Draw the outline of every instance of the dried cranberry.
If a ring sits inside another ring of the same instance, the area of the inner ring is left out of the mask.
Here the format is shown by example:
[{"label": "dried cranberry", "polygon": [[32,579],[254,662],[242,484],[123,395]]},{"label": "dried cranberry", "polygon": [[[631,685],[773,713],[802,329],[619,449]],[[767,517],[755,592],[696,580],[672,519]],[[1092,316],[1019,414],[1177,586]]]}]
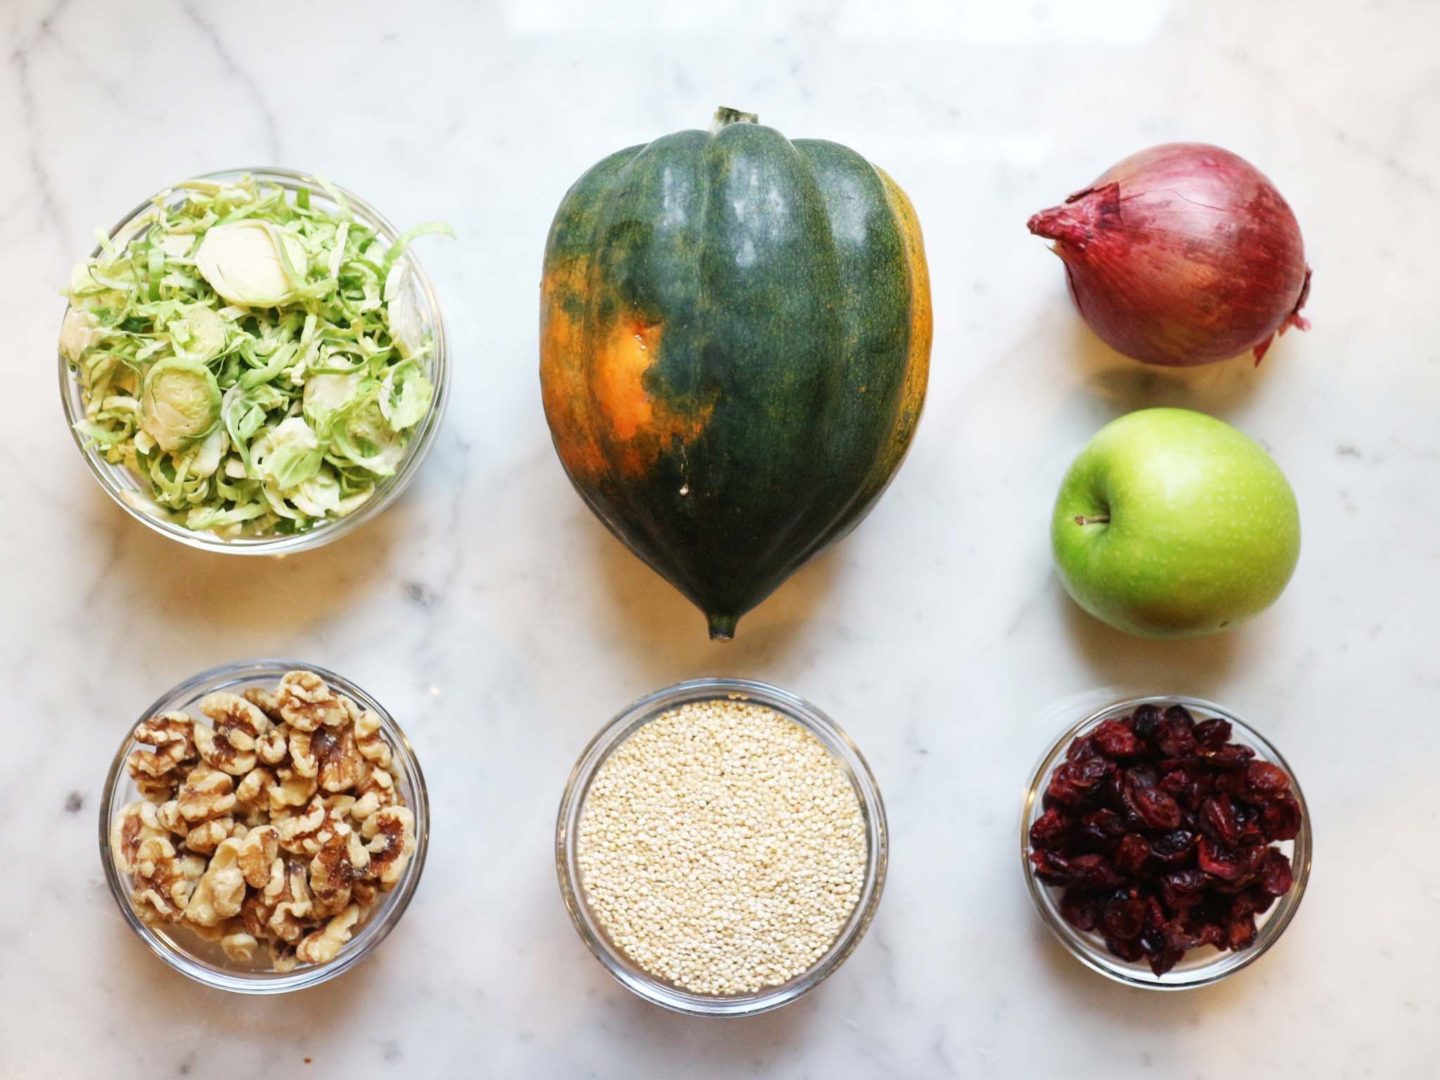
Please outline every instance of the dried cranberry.
[{"label": "dried cranberry", "polygon": [[1248,892],[1243,892],[1230,898],[1226,911],[1229,918],[1238,918],[1255,912],[1255,906],[1253,896]]},{"label": "dried cranberry", "polygon": [[1193,754],[1197,748],[1197,742],[1193,729],[1193,721],[1188,713],[1178,706],[1172,706],[1166,712],[1159,725],[1155,742],[1162,755],[1178,758]]},{"label": "dried cranberry", "polygon": [[1114,767],[1102,758],[1092,757],[1073,762],[1068,761],[1058,765],[1052,774],[1046,793],[1046,805],[1074,806],[1084,801],[1090,793]]},{"label": "dried cranberry", "polygon": [[1151,844],[1140,834],[1132,832],[1124,835],[1116,845],[1112,854],[1112,863],[1119,872],[1131,877],[1138,876],[1151,854]]},{"label": "dried cranberry", "polygon": [[[1149,943],[1150,947],[1146,949],[1149,965],[1156,976],[1164,974],[1173,968],[1183,957],[1186,951],[1194,945],[1194,939],[1180,931],[1171,931]],[[1146,944],[1142,938],[1142,944]]]},{"label": "dried cranberry", "polygon": [[1066,755],[1067,760],[1076,761],[1096,755],[1096,750],[1092,739],[1086,735],[1073,740],[1068,749]]},{"label": "dried cranberry", "polygon": [[1070,771],[1074,783],[1088,790],[1096,787],[1115,769],[1114,765],[1101,757],[1095,756],[1062,766]]},{"label": "dried cranberry", "polygon": [[1139,738],[1149,741],[1153,739],[1163,714],[1161,709],[1156,704],[1142,704],[1136,709],[1131,718],[1133,729]]},{"label": "dried cranberry", "polygon": [[1146,898],[1146,913],[1145,926],[1147,930],[1155,931],[1164,927],[1169,920],[1169,915],[1158,897],[1152,895]]},{"label": "dried cranberry", "polygon": [[1126,769],[1124,773],[1124,786],[1129,789],[1140,789],[1154,787],[1158,781],[1158,775],[1153,767],[1146,765],[1137,765]]},{"label": "dried cranberry", "polygon": [[1106,903],[1101,915],[1101,929],[1106,937],[1122,940],[1128,940],[1137,937],[1143,928],[1146,909],[1144,902],[1138,899],[1116,898]]},{"label": "dried cranberry", "polygon": [[1031,826],[1028,837],[1033,848],[1054,848],[1061,845],[1071,826],[1069,818],[1057,809],[1048,809]]},{"label": "dried cranberry", "polygon": [[1149,846],[1154,856],[1167,866],[1180,866],[1190,861],[1194,853],[1194,834],[1187,829],[1177,829],[1163,834],[1152,841]]},{"label": "dried cranberry", "polygon": [[1194,935],[1197,947],[1206,946],[1221,948],[1225,947],[1228,942],[1228,935],[1225,928],[1217,923],[1206,923],[1198,927]]},{"label": "dried cranberry", "polygon": [[[1266,913],[1279,897],[1264,892],[1262,885],[1256,885],[1247,890],[1244,894],[1255,915]],[[1262,867],[1262,882],[1264,872]]]},{"label": "dried cranberry", "polygon": [[1292,795],[1286,794],[1264,803],[1260,815],[1261,827],[1266,838],[1272,842],[1291,840],[1298,834],[1301,818],[1299,804]]},{"label": "dried cranberry", "polygon": [[1071,887],[1063,893],[1059,905],[1062,916],[1072,925],[1084,932],[1093,931],[1099,923],[1101,900],[1089,892]]},{"label": "dried cranberry", "polygon": [[1203,835],[1199,838],[1197,850],[1197,864],[1200,869],[1231,885],[1245,885],[1259,870],[1267,849],[1258,845],[1233,849],[1216,847],[1207,836]]},{"label": "dried cranberry", "polygon": [[1060,807],[1073,808],[1078,807],[1085,797],[1085,792],[1069,783],[1064,777],[1053,776],[1048,784],[1042,800],[1042,806],[1047,810]]},{"label": "dried cranberry", "polygon": [[1279,767],[1266,761],[1251,761],[1247,767],[1246,782],[1249,791],[1269,795],[1275,795],[1287,791],[1290,785],[1289,776]]},{"label": "dried cranberry", "polygon": [[1091,736],[1095,745],[1101,753],[1112,759],[1120,759],[1134,757],[1140,750],[1140,743],[1129,720],[1113,718],[1104,721],[1097,726]]},{"label": "dried cranberry", "polygon": [[1069,870],[1072,883],[1092,889],[1101,889],[1112,888],[1121,883],[1121,878],[1112,865],[1104,856],[1097,854],[1082,854],[1073,857],[1069,862]]},{"label": "dried cranberry", "polygon": [[1079,820],[1074,840],[1077,847],[1109,855],[1118,840],[1125,833],[1125,821],[1116,811],[1107,808],[1103,808],[1083,815]]},{"label": "dried cranberry", "polygon": [[1192,759],[1183,769],[1173,771],[1183,774],[1185,781],[1184,789],[1172,792],[1180,803],[1189,811],[1197,811],[1200,804],[1215,791],[1214,775],[1211,770],[1205,768],[1199,763],[1203,759]]},{"label": "dried cranberry", "polygon": [[1257,887],[1263,893],[1271,897],[1279,897],[1288,893],[1293,884],[1293,871],[1288,857],[1277,849],[1266,849],[1263,862],[1257,881]]},{"label": "dried cranberry", "polygon": [[1254,757],[1255,751],[1249,747],[1239,744],[1229,744],[1214,752],[1208,759],[1214,765],[1228,769],[1244,769]]},{"label": "dried cranberry", "polygon": [[1260,843],[1241,847],[1236,849],[1236,863],[1238,867],[1238,873],[1233,883],[1237,885],[1243,885],[1254,881],[1264,864],[1268,848]]},{"label": "dried cranberry", "polygon": [[1212,878],[1205,872],[1193,868],[1170,872],[1160,879],[1161,890],[1166,904],[1173,910],[1178,910],[1191,907],[1202,902],[1206,889],[1212,884]]},{"label": "dried cranberry", "polygon": [[1187,791],[1191,782],[1191,774],[1182,766],[1168,769],[1160,778],[1158,786],[1178,799]]},{"label": "dried cranberry", "polygon": [[1051,850],[1040,849],[1031,851],[1030,859],[1038,878],[1047,885],[1066,885],[1071,881],[1070,861],[1063,855]]},{"label": "dried cranberry", "polygon": [[1105,942],[1107,950],[1113,955],[1128,962],[1139,962],[1145,955],[1138,941],[1106,937]]},{"label": "dried cranberry", "polygon": [[1167,949],[1176,950],[1183,952],[1195,947],[1196,943],[1195,936],[1188,931],[1183,925],[1183,920],[1177,920],[1166,928],[1165,943]]},{"label": "dried cranberry", "polygon": [[1246,915],[1232,919],[1228,925],[1227,930],[1228,945],[1233,950],[1245,948],[1253,944],[1257,934],[1257,928],[1253,914]]},{"label": "dried cranberry", "polygon": [[1157,787],[1133,789],[1127,793],[1126,801],[1128,806],[1148,828],[1163,830],[1173,830],[1180,825],[1182,818],[1180,807],[1172,795]]},{"label": "dried cranberry", "polygon": [[1233,897],[1221,896],[1214,891],[1214,879],[1208,879],[1206,889],[1202,894],[1200,902],[1187,909],[1185,913],[1186,924],[1194,928],[1208,923],[1223,924],[1229,919]]},{"label": "dried cranberry", "polygon": [[1201,829],[1206,835],[1228,847],[1238,845],[1241,828],[1234,805],[1228,795],[1220,795],[1205,799],[1199,809],[1198,822]]},{"label": "dried cranberry", "polygon": [[1238,843],[1243,846],[1247,846],[1266,843],[1267,841],[1259,814],[1254,808],[1244,804],[1239,804],[1235,808],[1237,822],[1239,826]]},{"label": "dried cranberry", "polygon": [[1232,726],[1229,721],[1219,718],[1213,718],[1198,723],[1195,727],[1194,734],[1198,745],[1203,749],[1209,751],[1215,751],[1226,745],[1230,740],[1232,733]]},{"label": "dried cranberry", "polygon": [[1213,793],[1229,795],[1233,797],[1242,797],[1245,793],[1245,775],[1243,770],[1223,770],[1216,773],[1212,787]]}]

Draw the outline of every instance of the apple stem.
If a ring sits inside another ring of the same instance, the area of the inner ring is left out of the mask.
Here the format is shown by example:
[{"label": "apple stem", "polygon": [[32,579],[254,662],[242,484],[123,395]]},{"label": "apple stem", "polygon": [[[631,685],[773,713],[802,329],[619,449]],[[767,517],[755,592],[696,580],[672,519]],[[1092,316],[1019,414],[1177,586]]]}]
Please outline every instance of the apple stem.
[{"label": "apple stem", "polygon": [[1077,525],[1083,526],[1091,524],[1102,524],[1109,523],[1110,519],[1109,515],[1104,515],[1091,517],[1087,517],[1082,515],[1077,515],[1074,520]]}]

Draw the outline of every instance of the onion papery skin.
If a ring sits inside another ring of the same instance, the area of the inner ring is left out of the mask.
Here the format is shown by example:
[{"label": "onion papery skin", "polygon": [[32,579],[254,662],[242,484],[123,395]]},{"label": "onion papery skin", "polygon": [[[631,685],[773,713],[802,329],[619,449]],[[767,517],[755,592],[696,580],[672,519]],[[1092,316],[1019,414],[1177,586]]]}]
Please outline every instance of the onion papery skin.
[{"label": "onion papery skin", "polygon": [[1187,366],[1210,363],[1253,351],[1257,364],[1277,334],[1292,326],[1309,328],[1300,311],[1308,296],[1310,276],[1299,226],[1287,202],[1263,174],[1243,158],[1221,148],[1198,142],[1155,146],[1124,159],[1059,206],[1034,214],[1027,224],[1031,232],[1054,241],[1054,250],[1065,263],[1071,296],[1086,323],[1113,349],[1150,365]]}]

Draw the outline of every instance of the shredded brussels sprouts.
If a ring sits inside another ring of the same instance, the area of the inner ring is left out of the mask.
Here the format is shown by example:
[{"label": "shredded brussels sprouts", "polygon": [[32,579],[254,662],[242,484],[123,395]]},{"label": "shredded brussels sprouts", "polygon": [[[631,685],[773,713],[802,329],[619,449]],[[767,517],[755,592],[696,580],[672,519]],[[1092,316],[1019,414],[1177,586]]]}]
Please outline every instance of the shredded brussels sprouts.
[{"label": "shredded brussels sprouts", "polygon": [[420,234],[451,231],[435,223],[410,230],[394,243],[382,239],[329,188],[338,210],[321,209],[305,188],[295,192],[248,176],[234,182],[191,181],[157,197],[138,229],[114,243],[102,237],[102,252],[76,268],[67,294],[71,305],[61,329],[60,350],[81,383],[86,415],[76,428],[112,462],[139,474],[159,508],[181,525],[230,537],[298,533],[355,510],[403,460],[411,432],[426,416],[435,395],[429,372],[432,345],[417,316],[401,256],[408,242]]}]

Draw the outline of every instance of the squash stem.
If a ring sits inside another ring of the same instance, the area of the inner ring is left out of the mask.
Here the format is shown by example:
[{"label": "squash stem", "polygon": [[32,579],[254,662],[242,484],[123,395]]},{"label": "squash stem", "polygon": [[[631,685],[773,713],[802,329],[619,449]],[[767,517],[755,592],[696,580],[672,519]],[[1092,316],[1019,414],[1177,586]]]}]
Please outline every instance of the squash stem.
[{"label": "squash stem", "polygon": [[720,106],[715,113],[710,130],[712,134],[717,132],[728,126],[737,123],[758,123],[758,115],[725,106]]},{"label": "squash stem", "polygon": [[737,616],[715,613],[707,613],[710,640],[725,641],[733,639],[734,634],[738,620]]}]

